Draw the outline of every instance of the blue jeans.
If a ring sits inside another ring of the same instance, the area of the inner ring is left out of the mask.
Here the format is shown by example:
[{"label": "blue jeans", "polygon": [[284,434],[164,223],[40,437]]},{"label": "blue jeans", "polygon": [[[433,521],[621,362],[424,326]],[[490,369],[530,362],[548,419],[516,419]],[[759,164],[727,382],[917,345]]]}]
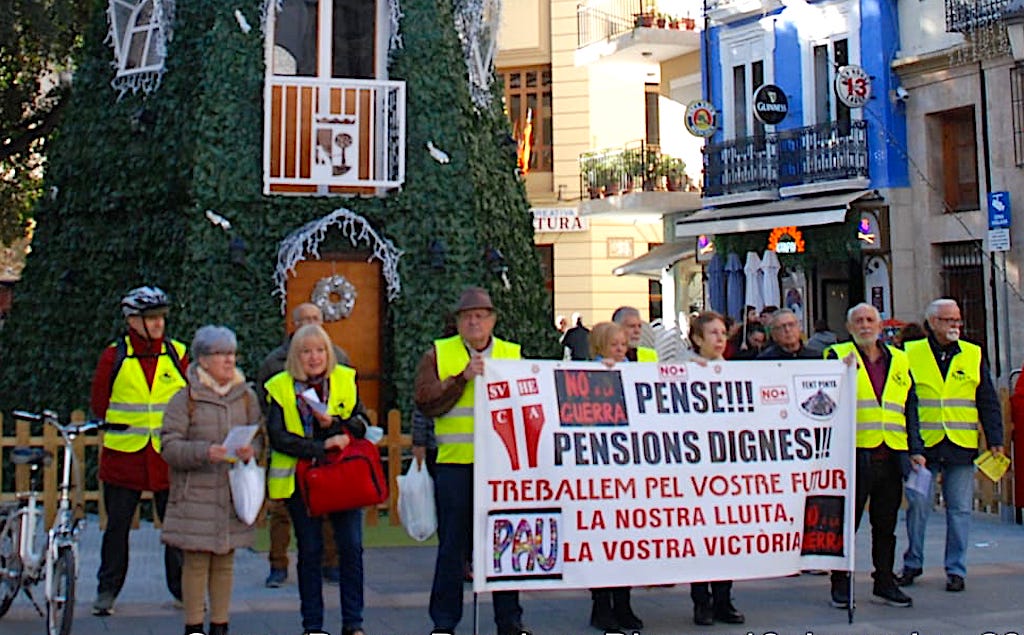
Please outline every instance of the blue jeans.
[{"label": "blue jeans", "polygon": [[[322,594],[323,523],[321,518],[310,518],[300,494],[297,490],[286,502],[297,540],[297,569],[302,625],[305,630],[323,630],[324,608]],[[364,600],[362,542],[362,509],[329,514],[337,547],[340,572],[339,588],[343,630],[354,630],[362,627]]]},{"label": "blue jeans", "polygon": [[[942,463],[928,466],[936,476],[943,473],[942,490],[946,508],[947,527],[945,553],[945,570],[948,575],[966,576],[966,553],[973,498],[974,480],[974,466]],[[908,501],[907,520],[908,548],[904,555],[904,569],[923,569],[923,553],[926,524],[931,511],[932,495],[926,497],[911,489],[905,488]]]},{"label": "blue jeans", "polygon": [[[473,520],[473,465],[437,463],[436,467],[435,492],[438,515],[438,531],[439,543],[429,606],[429,613],[436,629],[453,632],[461,619],[463,610],[464,564],[471,551]],[[517,591],[497,591],[493,593],[495,621],[499,633],[510,632],[520,628],[522,612]]]}]

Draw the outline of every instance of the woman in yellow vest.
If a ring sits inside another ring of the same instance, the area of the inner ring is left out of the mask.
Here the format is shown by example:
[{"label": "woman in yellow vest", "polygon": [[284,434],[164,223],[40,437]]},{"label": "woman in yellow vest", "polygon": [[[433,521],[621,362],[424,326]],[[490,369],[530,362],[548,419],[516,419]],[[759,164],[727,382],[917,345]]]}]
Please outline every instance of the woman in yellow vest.
[{"label": "woman in yellow vest", "polygon": [[[691,583],[690,593],[694,608],[693,618],[695,625],[710,626],[716,621],[732,624],[741,624],[745,622],[745,616],[735,608],[731,600],[732,580],[719,580],[715,581]],[[720,362],[725,361],[724,355],[728,342],[728,330],[723,315],[713,311],[704,311],[691,319],[689,332],[694,353],[705,360]]]},{"label": "woman in yellow vest", "polygon": [[[359,413],[355,369],[337,364],[330,338],[319,325],[309,324],[297,330],[291,341],[284,370],[267,381],[265,385],[268,400],[267,429],[272,451],[268,477],[269,498],[285,500],[296,534],[298,551],[297,566],[302,622],[305,635],[324,634],[321,563],[323,547],[322,523],[320,518],[310,518],[295,481],[295,469],[299,459],[322,460],[328,450],[343,450],[353,437],[362,438],[366,431],[366,423]],[[362,512],[358,509],[330,514],[339,557],[340,575],[340,593],[343,635],[362,635],[363,608]]]}]

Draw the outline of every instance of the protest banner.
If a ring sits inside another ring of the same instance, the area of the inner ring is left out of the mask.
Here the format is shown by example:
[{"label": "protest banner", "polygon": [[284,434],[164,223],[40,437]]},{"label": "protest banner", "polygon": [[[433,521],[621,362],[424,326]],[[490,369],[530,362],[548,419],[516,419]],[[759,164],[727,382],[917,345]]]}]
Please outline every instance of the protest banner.
[{"label": "protest banner", "polygon": [[855,371],[839,361],[738,362],[699,364],[622,363],[610,369],[600,363],[489,359],[475,386],[474,591],[629,586],[785,576],[807,568],[852,570],[854,539]]}]

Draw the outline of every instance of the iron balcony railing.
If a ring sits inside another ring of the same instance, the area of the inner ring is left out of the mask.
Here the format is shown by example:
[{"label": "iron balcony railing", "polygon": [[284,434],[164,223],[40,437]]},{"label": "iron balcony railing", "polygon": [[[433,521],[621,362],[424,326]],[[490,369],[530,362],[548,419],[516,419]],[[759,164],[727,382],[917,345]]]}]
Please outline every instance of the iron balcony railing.
[{"label": "iron balcony railing", "polygon": [[781,187],[827,181],[868,177],[867,124],[863,119],[845,122],[833,122],[777,132],[779,176],[778,180]]},{"label": "iron balcony railing", "polygon": [[603,0],[605,1],[577,5],[578,39],[578,48],[582,48],[591,44],[609,39],[634,28],[637,18],[643,11],[642,0]]},{"label": "iron balcony railing", "polygon": [[705,185],[704,194],[709,197],[755,191],[769,190],[778,188],[778,161],[775,135],[745,137],[720,143],[706,143],[703,152]]},{"label": "iron balcony railing", "polygon": [[847,122],[835,122],[793,129],[767,135],[747,137],[716,144],[706,144],[704,151],[705,196],[711,197],[748,192],[772,190],[782,187],[848,179],[868,178],[867,124],[862,120]]},{"label": "iron balcony railing", "polygon": [[947,31],[964,33],[999,24],[1002,14],[1007,4],[1007,0],[945,0],[946,27]]},{"label": "iron balcony railing", "polygon": [[585,153],[579,156],[581,198],[592,199],[640,191],[686,191],[688,187],[684,163],[681,159],[662,154],[659,146],[637,141],[623,147]]}]

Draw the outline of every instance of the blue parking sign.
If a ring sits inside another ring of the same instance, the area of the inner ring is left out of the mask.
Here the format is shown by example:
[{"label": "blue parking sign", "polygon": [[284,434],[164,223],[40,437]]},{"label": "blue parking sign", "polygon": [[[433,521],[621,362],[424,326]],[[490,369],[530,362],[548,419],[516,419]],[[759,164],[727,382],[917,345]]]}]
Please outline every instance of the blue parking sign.
[{"label": "blue parking sign", "polygon": [[1010,193],[1007,191],[988,192],[988,211],[989,229],[1009,228],[1011,224],[1011,212]]}]

